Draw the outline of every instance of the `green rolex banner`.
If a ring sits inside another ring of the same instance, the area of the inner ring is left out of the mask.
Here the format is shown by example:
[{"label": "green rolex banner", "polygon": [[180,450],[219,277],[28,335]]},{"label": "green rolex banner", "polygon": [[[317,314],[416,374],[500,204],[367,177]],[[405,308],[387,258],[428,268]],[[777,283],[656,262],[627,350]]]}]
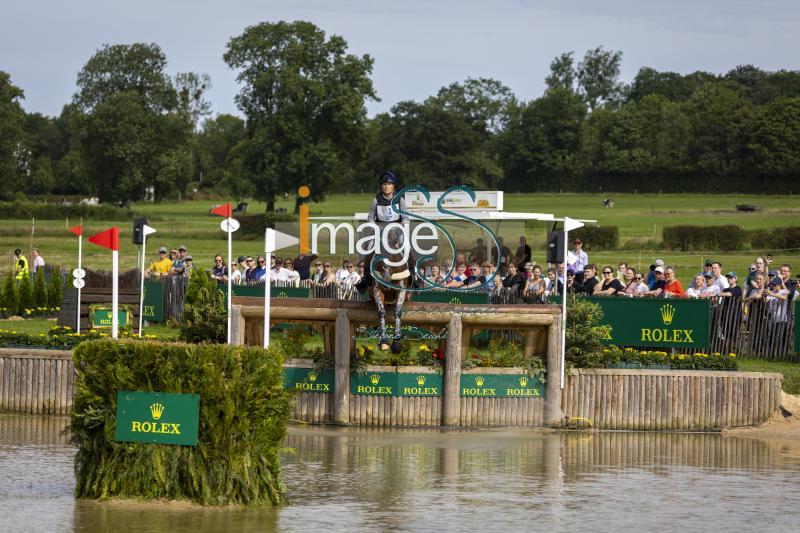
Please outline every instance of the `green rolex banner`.
[{"label": "green rolex banner", "polygon": [[152,322],[164,322],[164,307],[163,303],[164,293],[164,283],[153,281],[145,281],[144,286],[144,299],[142,313],[143,319]]},{"label": "green rolex banner", "polygon": [[351,393],[357,395],[393,396],[397,397],[406,396],[426,397],[433,396],[440,396],[442,392],[442,376],[437,373],[410,373],[388,372],[368,372],[364,373],[355,373],[351,375]]},{"label": "green rolex banner", "polygon": [[545,393],[544,386],[541,380],[536,377],[532,377],[526,374],[496,374],[483,373],[479,374],[462,374],[460,380],[460,396],[465,397],[514,397],[543,398]]},{"label": "green rolex banner", "polygon": [[333,369],[316,370],[311,368],[284,367],[284,389],[302,392],[333,392],[335,379]]},{"label": "green rolex banner", "polygon": [[115,441],[187,445],[197,445],[200,395],[196,394],[186,394],[134,391],[118,391],[117,397]]},{"label": "green rolex banner", "polygon": [[601,324],[612,327],[609,336],[604,339],[602,343],[626,346],[656,347],[667,348],[708,348],[710,339],[711,308],[709,299],[692,300],[651,298],[592,297],[591,301],[600,305],[604,314]]},{"label": "green rolex banner", "polygon": [[440,303],[457,304],[489,304],[489,296],[487,292],[473,291],[439,291],[434,290],[414,293],[413,298],[414,302]]}]

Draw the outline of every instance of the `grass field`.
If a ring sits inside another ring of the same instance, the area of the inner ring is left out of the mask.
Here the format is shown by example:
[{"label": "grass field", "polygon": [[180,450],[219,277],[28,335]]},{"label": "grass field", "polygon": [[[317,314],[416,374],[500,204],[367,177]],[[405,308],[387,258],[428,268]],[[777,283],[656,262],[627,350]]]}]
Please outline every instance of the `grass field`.
[{"label": "grass field", "polygon": [[[658,250],[664,225],[685,224],[711,225],[734,224],[749,229],[800,225],[800,207],[795,197],[786,196],[702,195],[684,194],[505,194],[505,210],[516,212],[539,212],[584,219],[596,219],[600,225],[617,225],[620,231],[621,251],[595,252],[587,244],[591,262],[614,265],[621,260],[644,269],[658,257],[677,268],[679,277],[686,286],[692,275],[700,269],[705,258],[720,260],[725,270],[733,269],[743,275],[757,252],[722,253],[714,250],[690,253],[666,252]],[[197,264],[206,268],[211,268],[213,255],[226,249],[225,234],[219,228],[220,218],[207,215],[212,201],[188,201],[174,203],[133,205],[133,212],[149,217],[152,226],[159,231],[148,240],[148,258],[153,259],[158,246],[176,247],[184,243]],[[72,267],[76,263],[77,239],[66,230],[78,220],[36,221],[33,246],[40,248],[47,261]],[[311,205],[311,216],[349,215],[367,210],[372,194],[335,194],[328,197],[325,202]],[[525,233],[534,251],[534,261],[544,263],[545,224],[506,224],[498,230],[513,250],[519,235]],[[11,251],[17,247],[28,250],[31,220],[8,220],[0,230],[0,247],[11,266]],[[135,268],[136,248],[131,242],[131,224],[130,220],[98,221],[85,221],[87,235],[116,224],[120,227],[122,246],[120,257],[121,269]],[[100,269],[110,269],[110,256],[106,251],[84,241],[84,265]],[[261,241],[242,241],[234,235],[234,255],[258,254],[264,248]],[[763,252],[772,251],[776,261],[794,263],[796,271],[800,269],[800,250],[771,250],[765,242]],[[470,249],[477,235],[456,233],[459,247]],[[753,213],[736,212],[735,204],[756,204],[761,209]],[[264,212],[265,204],[253,201],[248,204],[250,213]],[[607,209],[600,203],[605,195],[614,198],[615,207]],[[277,205],[291,211],[294,202],[278,200]]]}]

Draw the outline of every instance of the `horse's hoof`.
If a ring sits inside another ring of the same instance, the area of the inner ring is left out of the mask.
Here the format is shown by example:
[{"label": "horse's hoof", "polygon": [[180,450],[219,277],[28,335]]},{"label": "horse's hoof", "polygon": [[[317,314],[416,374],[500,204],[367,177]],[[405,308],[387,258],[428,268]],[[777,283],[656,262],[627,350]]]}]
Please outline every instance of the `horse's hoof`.
[{"label": "horse's hoof", "polygon": [[399,340],[394,340],[391,345],[391,350],[393,354],[399,354],[402,350],[402,342]]},{"label": "horse's hoof", "polygon": [[381,343],[380,345],[380,349],[383,351],[385,351],[391,347],[386,343]]}]

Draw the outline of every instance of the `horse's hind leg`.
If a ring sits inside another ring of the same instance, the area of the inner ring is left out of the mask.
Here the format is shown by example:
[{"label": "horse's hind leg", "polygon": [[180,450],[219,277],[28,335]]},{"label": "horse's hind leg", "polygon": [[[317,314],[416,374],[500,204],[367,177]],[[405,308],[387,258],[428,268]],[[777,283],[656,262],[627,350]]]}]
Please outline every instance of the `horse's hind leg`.
[{"label": "horse's hind leg", "polygon": [[406,295],[406,291],[402,290],[404,291],[399,291],[397,298],[394,315],[395,315],[395,339],[401,339],[401,324],[402,310],[404,302]]},{"label": "horse's hind leg", "polygon": [[385,350],[389,348],[388,342],[386,337],[385,308],[383,291],[382,291],[374,287],[373,294],[379,317],[379,327],[380,335],[379,346],[381,350]]}]

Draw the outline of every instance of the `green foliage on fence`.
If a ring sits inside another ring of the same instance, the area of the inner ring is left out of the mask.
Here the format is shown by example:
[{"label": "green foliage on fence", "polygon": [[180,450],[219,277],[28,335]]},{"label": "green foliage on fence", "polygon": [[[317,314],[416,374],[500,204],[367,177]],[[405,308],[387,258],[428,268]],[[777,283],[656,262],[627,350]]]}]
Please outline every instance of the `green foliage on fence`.
[{"label": "green foliage on fence", "polygon": [[193,269],[191,273],[189,283],[185,294],[180,336],[181,340],[194,343],[201,342],[213,342],[224,343],[227,339],[227,320],[224,297],[223,293],[217,290],[215,281],[200,269]]},{"label": "green foliage on fence", "polygon": [[727,354],[699,352],[691,354],[670,354],[666,351],[656,350],[638,350],[629,347],[625,348],[611,346],[603,349],[602,358],[602,367],[642,368],[659,368],[698,370],[727,370],[734,371],[738,369],[736,354]]},{"label": "green foliage on fence", "polygon": [[663,239],[663,245],[666,249],[683,251],[710,250],[729,251],[747,249],[749,242],[749,237],[746,231],[734,225],[714,226],[677,225],[664,227],[662,235]]},{"label": "green foliage on fence", "polygon": [[572,296],[567,301],[568,308],[567,312],[566,345],[565,358],[567,363],[577,367],[585,367],[589,368],[602,366],[601,361],[604,347],[601,343],[602,339],[608,335],[608,326],[599,326],[600,322],[603,317],[603,311],[599,305],[585,299]]},{"label": "green foliage on fence", "polygon": [[579,238],[584,242],[584,248],[589,251],[612,250],[617,250],[619,247],[619,231],[617,226],[586,226],[569,232],[570,241],[574,241],[574,239]]},{"label": "green foliage on fence", "polygon": [[40,220],[62,220],[66,218],[76,219],[80,218],[98,220],[128,220],[133,216],[130,210],[107,205],[92,206],[75,204],[67,205],[13,201],[15,202],[0,202],[0,219],[24,220],[34,218]]},{"label": "green foliage on fence", "polygon": [[[241,504],[278,504],[285,501],[285,488],[280,479],[279,453],[290,413],[290,393],[283,390],[282,356],[277,350],[221,345],[197,345],[148,342],[97,340],[83,343],[76,348],[73,356],[76,370],[75,393],[69,429],[72,443],[77,446],[75,469],[76,497],[188,500],[206,505]],[[115,442],[116,398],[119,390],[200,394],[200,421],[197,447]]]}]

